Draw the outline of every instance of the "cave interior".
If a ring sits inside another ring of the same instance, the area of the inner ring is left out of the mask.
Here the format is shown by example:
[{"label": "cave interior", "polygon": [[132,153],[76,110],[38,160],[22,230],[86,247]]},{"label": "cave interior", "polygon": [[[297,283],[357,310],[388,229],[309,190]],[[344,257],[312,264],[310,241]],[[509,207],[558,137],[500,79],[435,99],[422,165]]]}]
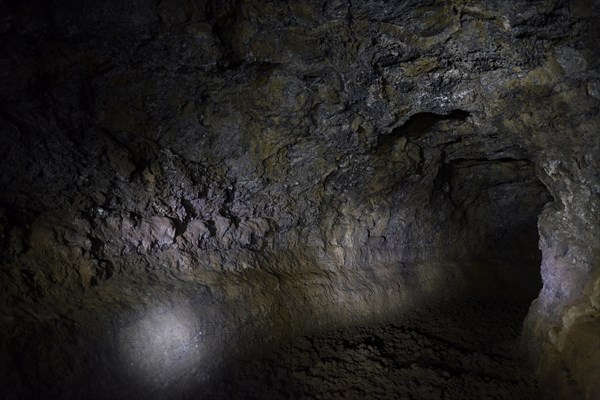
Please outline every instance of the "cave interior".
[{"label": "cave interior", "polygon": [[491,1],[194,0],[20,1],[0,1],[0,382],[1,399],[405,399],[600,399],[600,101],[599,2],[582,0]]}]

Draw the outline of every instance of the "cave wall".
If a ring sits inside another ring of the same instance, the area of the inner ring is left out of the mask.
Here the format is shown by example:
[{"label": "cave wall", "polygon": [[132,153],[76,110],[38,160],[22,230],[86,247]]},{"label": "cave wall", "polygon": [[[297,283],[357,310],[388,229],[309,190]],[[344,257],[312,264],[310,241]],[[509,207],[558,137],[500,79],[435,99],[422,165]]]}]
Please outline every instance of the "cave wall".
[{"label": "cave wall", "polygon": [[[526,319],[524,341],[541,373],[567,393],[597,395],[598,310],[600,287],[598,203],[600,76],[594,19],[600,11],[589,1],[512,2],[430,1],[170,1],[139,0],[123,2],[2,2],[2,11],[0,192],[2,364],[12,366],[3,386],[5,392],[41,388],[67,394],[76,382],[89,382],[80,391],[135,384],[128,390],[153,389],[158,397],[182,383],[207,380],[228,356],[305,331],[388,318],[423,301],[466,295],[537,298]],[[140,345],[164,336],[179,338],[156,346],[190,349],[173,360]]]}]

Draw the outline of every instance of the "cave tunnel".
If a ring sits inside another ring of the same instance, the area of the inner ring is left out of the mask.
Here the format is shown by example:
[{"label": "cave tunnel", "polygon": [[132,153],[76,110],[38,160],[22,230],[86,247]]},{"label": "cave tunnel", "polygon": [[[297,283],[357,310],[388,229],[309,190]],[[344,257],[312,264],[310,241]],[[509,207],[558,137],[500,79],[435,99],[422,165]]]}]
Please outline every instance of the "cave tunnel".
[{"label": "cave tunnel", "polygon": [[0,6],[0,399],[586,399],[600,399],[600,60],[598,49],[598,3],[587,1],[418,1],[240,0],[4,1]]}]

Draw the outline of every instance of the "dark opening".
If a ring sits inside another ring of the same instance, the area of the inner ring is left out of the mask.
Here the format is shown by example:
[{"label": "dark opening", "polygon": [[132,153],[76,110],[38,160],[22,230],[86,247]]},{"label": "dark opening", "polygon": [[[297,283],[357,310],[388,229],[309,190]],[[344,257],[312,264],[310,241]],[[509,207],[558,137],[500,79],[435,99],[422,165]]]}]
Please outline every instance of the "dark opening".
[{"label": "dark opening", "polygon": [[544,205],[552,199],[544,186],[535,175],[533,163],[526,159],[503,158],[497,159],[482,159],[456,159],[444,164],[440,171],[437,184],[444,186],[448,197],[455,211],[457,234],[464,244],[455,248],[450,256],[467,265],[468,276],[471,287],[478,287],[487,294],[516,298],[528,305],[538,294],[542,285],[540,273],[541,253],[538,247],[539,236],[537,226],[537,219]]}]

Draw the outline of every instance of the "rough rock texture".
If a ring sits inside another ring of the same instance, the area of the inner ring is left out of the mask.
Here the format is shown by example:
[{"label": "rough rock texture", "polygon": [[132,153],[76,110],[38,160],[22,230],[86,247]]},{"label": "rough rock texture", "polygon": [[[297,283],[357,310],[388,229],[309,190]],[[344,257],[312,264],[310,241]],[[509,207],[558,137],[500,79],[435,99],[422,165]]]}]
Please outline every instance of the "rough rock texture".
[{"label": "rough rock texture", "polygon": [[549,391],[571,399],[599,397],[600,320],[600,140],[599,5],[592,1],[265,1],[167,0],[24,2],[0,1],[0,367],[0,393],[14,399],[34,396],[115,398],[126,389],[160,398],[194,393],[236,356],[308,332],[388,320],[399,313],[437,299],[491,296],[535,300],[526,320],[523,341]]},{"label": "rough rock texture", "polygon": [[208,388],[206,394],[212,399],[277,399],[296,398],[319,399],[407,399],[419,400],[456,399],[514,399],[533,400],[541,398],[537,386],[530,373],[516,354],[514,343],[521,327],[524,308],[513,305],[471,302],[432,304],[418,308],[390,323],[344,329],[317,335],[296,338],[268,356],[246,360],[233,366],[231,374],[221,382]]}]

